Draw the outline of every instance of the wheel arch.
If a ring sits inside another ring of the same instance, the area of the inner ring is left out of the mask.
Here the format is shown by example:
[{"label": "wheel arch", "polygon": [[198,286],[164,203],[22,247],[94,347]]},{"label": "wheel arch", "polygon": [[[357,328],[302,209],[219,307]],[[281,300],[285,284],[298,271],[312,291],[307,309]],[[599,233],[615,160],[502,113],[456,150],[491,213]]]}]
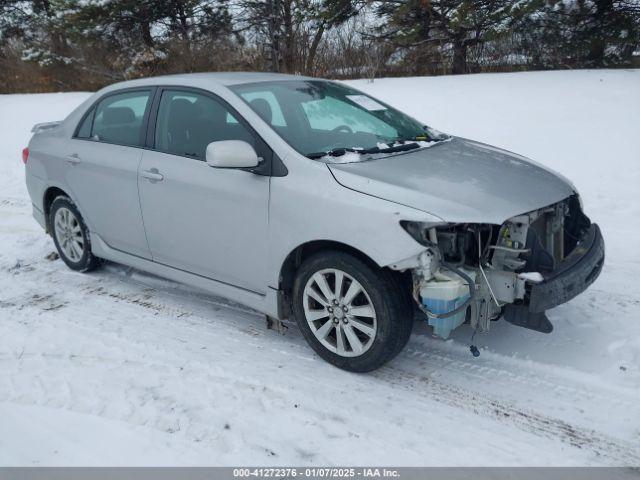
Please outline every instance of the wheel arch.
[{"label": "wheel arch", "polygon": [[71,198],[70,195],[61,188],[57,186],[49,186],[45,191],[43,197],[43,211],[45,216],[46,228],[46,233],[51,233],[50,215],[51,209],[52,204],[55,198],[62,195]]},{"label": "wheel arch", "polygon": [[326,251],[337,251],[347,253],[359,259],[374,270],[386,270],[401,283],[407,279],[405,274],[385,267],[374,261],[370,256],[354,247],[341,242],[330,240],[313,240],[302,244],[293,249],[285,258],[280,268],[278,288],[280,300],[279,311],[283,313],[285,317],[289,317],[291,312],[290,307],[291,294],[296,273],[303,261],[316,253]]}]

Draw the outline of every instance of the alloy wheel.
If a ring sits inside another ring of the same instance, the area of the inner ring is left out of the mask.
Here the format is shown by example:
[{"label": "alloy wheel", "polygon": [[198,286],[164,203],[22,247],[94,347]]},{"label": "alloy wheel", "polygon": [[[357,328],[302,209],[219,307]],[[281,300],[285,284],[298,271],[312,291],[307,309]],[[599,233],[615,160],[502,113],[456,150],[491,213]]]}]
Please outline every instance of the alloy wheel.
[{"label": "alloy wheel", "polygon": [[360,282],[350,275],[342,270],[332,268],[320,270],[311,276],[305,286],[303,294],[303,306],[306,320],[313,334],[322,345],[332,352],[344,357],[355,357],[364,354],[371,346],[376,337],[377,325],[375,308],[368,294]]},{"label": "alloy wheel", "polygon": [[56,211],[54,219],[54,229],[59,246],[68,259],[74,262],[79,262],[84,254],[85,242],[81,226],[77,218],[71,210],[65,207],[61,207]]}]

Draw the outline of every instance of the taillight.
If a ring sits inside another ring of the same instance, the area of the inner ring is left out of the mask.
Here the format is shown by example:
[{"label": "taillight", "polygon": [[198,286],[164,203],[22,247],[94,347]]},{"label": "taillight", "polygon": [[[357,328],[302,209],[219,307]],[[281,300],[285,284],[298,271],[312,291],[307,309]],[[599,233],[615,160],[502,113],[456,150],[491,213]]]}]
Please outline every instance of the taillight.
[{"label": "taillight", "polygon": [[24,164],[26,164],[28,160],[29,155],[29,151],[28,147],[27,147],[22,150],[22,160]]}]

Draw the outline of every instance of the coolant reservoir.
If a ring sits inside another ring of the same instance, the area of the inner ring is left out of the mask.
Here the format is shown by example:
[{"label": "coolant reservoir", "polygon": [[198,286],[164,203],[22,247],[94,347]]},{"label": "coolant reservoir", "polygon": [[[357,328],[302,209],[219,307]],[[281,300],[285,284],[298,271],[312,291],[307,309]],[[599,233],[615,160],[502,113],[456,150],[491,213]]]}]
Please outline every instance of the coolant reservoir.
[{"label": "coolant reservoir", "polygon": [[[446,313],[453,310],[465,302],[469,297],[469,288],[467,282],[456,274],[440,270],[434,279],[423,283],[420,292],[421,299],[424,306],[430,311],[436,314]],[[460,312],[452,316],[440,319],[428,317],[428,322],[433,328],[434,334],[445,339],[449,336],[451,331],[465,322],[466,308]],[[475,272],[464,271],[473,280],[475,280]]]}]

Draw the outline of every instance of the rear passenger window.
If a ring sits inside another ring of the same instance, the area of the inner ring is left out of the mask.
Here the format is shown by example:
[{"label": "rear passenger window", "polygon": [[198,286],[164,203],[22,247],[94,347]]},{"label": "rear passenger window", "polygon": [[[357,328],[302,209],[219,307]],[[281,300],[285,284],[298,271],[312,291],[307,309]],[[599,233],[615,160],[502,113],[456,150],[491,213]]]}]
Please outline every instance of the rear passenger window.
[{"label": "rear passenger window", "polygon": [[165,90],[162,95],[158,112],[155,134],[155,149],[168,153],[200,159],[204,159],[207,145],[211,142],[225,140],[243,140],[250,144],[260,152],[256,145],[256,140],[254,136],[234,115],[225,105],[208,96],[190,92]]},{"label": "rear passenger window", "polygon": [[142,124],[150,95],[150,91],[134,91],[120,94],[111,95],[100,102],[97,107],[95,112],[91,134],[97,140],[109,143],[132,146],[142,146]]}]

